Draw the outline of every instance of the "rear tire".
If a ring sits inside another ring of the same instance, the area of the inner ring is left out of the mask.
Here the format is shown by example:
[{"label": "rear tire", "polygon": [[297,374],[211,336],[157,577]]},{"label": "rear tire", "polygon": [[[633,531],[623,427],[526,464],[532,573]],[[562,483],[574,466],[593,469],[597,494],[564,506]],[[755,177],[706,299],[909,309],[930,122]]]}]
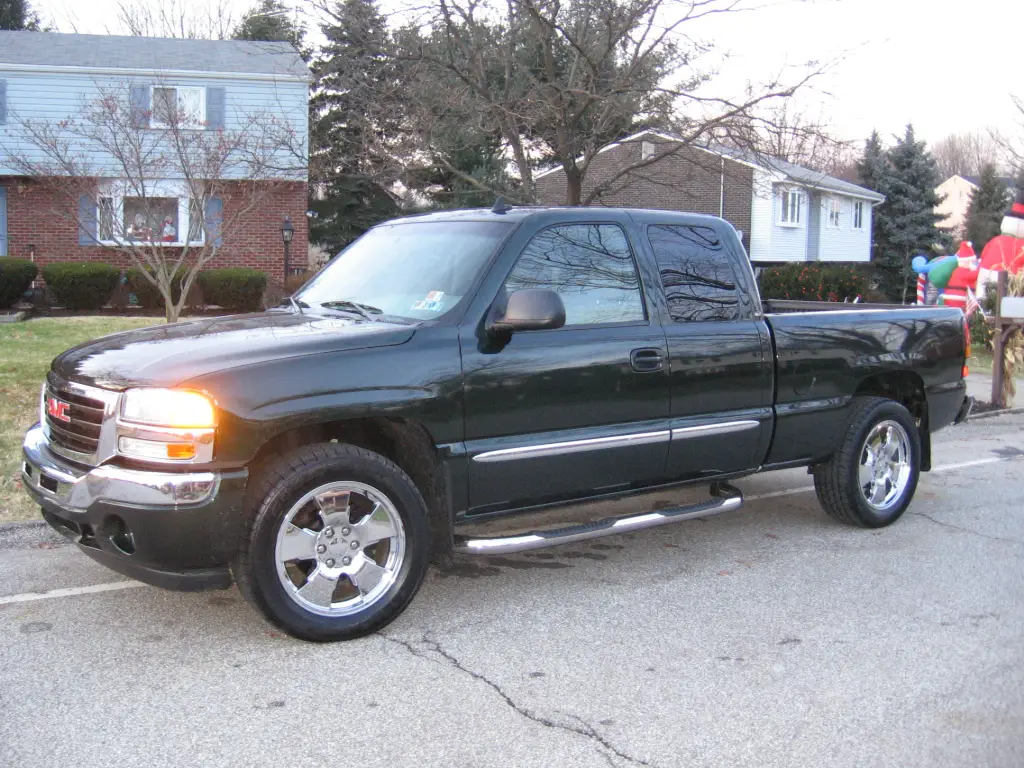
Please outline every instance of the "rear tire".
[{"label": "rear tire", "polygon": [[896,401],[875,397],[859,397],[854,399],[846,431],[839,448],[828,460],[815,466],[813,474],[816,493],[825,512],[838,521],[859,527],[878,528],[893,524],[909,506],[915,492],[920,472],[921,448],[918,427],[908,410]]},{"label": "rear tire", "polygon": [[400,614],[416,594],[429,566],[429,537],[427,508],[416,485],[397,465],[379,454],[347,444],[325,443],[297,449],[260,471],[247,511],[247,527],[232,571],[242,594],[274,624],[299,639],[322,642],[352,639],[380,630]]}]

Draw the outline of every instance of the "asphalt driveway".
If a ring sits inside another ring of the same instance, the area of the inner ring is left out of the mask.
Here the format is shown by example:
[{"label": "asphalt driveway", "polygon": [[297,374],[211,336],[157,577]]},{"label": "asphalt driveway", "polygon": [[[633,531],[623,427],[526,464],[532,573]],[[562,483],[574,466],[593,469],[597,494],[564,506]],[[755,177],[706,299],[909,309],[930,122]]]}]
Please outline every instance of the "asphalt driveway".
[{"label": "asphalt driveway", "polygon": [[0,529],[0,765],[143,766],[564,766],[1022,766],[1024,758],[1024,415],[973,422],[937,435],[934,473],[925,476],[909,513],[889,530],[865,531],[840,526],[820,513],[806,473],[794,470],[740,482],[750,500],[739,512],[582,545],[502,558],[462,560],[451,573],[432,572],[413,606],[382,634],[346,644],[308,645],[274,632],[232,591],[181,595],[126,583],[41,529]]}]

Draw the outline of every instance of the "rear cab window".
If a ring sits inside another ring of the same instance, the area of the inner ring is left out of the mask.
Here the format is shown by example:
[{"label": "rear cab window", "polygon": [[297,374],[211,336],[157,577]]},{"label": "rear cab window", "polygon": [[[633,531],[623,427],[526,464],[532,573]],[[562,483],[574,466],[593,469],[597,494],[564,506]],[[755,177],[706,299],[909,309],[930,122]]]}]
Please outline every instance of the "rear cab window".
[{"label": "rear cab window", "polygon": [[720,233],[710,226],[691,224],[652,224],[647,227],[647,236],[657,264],[671,319],[674,323],[699,322],[727,322],[739,319],[745,315],[742,289],[738,284],[729,249]]}]

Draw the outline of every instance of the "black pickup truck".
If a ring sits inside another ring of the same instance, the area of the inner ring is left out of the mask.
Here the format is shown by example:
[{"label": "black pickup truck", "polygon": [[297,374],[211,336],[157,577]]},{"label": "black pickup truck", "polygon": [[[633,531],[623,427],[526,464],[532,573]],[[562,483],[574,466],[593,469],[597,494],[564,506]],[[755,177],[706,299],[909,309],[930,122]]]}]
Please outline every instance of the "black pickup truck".
[{"label": "black pickup truck", "polygon": [[[111,335],[56,357],[41,393],[40,422],[25,436],[23,480],[49,522],[102,564],[145,582],[176,589],[227,588],[233,582],[273,622],[301,639],[336,640],[367,634],[394,619],[414,597],[430,561],[447,562],[454,553],[507,553],[606,535],[734,509],[743,498],[727,481],[759,471],[808,466],[825,512],[847,524],[880,528],[898,519],[912,499],[920,472],[930,469],[930,433],[968,416],[965,379],[969,339],[960,309],[762,302],[743,246],[730,224],[712,217],[652,210],[496,208],[410,217],[378,225],[350,246],[294,297],[265,313],[188,322]],[[683,484],[706,484],[711,495],[697,504],[506,536],[475,538],[460,533],[468,522]]]}]

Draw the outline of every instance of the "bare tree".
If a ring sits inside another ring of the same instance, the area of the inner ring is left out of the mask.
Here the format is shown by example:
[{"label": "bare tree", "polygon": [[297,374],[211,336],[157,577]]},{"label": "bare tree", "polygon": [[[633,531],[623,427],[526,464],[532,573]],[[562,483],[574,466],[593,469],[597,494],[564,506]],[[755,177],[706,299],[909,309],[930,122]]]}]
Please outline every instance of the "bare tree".
[{"label": "bare tree", "polygon": [[[466,137],[467,133],[500,136],[520,184],[519,197],[533,199],[536,167],[561,166],[567,178],[567,204],[590,204],[627,175],[686,148],[718,142],[731,128],[769,120],[754,113],[773,101],[786,99],[826,68],[812,62],[784,82],[783,76],[773,77],[735,97],[711,94],[712,67],[703,63],[711,47],[695,41],[696,23],[711,15],[744,11],[744,0],[578,0],[567,4],[554,0],[430,0],[420,29],[406,29],[396,55],[406,63],[411,86],[405,108],[410,122],[420,137],[422,154],[458,173],[459,169],[445,159],[454,151],[445,137]],[[584,188],[584,180],[601,147],[641,128],[654,125],[672,132],[680,141],[659,145],[659,151]],[[751,138],[751,130],[736,130],[736,138]],[[463,174],[466,182],[486,186],[486,182]]]},{"label": "bare tree", "polygon": [[8,152],[12,166],[55,194],[53,215],[73,224],[83,239],[124,254],[159,291],[165,302],[167,322],[177,321],[197,274],[217,258],[223,242],[239,232],[249,215],[283,183],[304,180],[306,159],[297,155],[306,138],[272,115],[261,113],[243,116],[236,127],[215,129],[205,126],[188,104],[181,102],[173,88],[154,87],[152,109],[144,108],[129,84],[100,90],[97,99],[83,103],[77,119],[54,122],[15,119],[14,151]]},{"label": "bare tree", "polygon": [[117,20],[124,32],[136,36],[199,39],[229,39],[237,22],[232,11],[232,4],[227,0],[208,0],[204,3],[193,0],[162,0],[155,2],[148,0],[117,0]]},{"label": "bare tree", "polygon": [[931,148],[931,152],[935,159],[943,180],[947,179],[954,175],[967,176],[979,176],[986,164],[1001,165],[999,144],[993,132],[979,132],[951,134],[934,143]]},{"label": "bare tree", "polygon": [[1017,96],[1011,96],[1016,110],[1016,130],[1010,134],[1006,134],[992,130],[989,135],[997,148],[1000,158],[1007,167],[1011,169],[1015,175],[1024,173],[1024,99]]},{"label": "bare tree", "polygon": [[[817,116],[795,110],[789,100],[775,100],[753,114],[749,122],[750,134],[744,135],[733,127],[729,132],[731,137],[740,136],[739,147],[750,147],[757,153],[804,167],[827,175],[838,176],[857,163],[857,154],[854,142],[838,138],[831,132],[828,119],[823,109]],[[737,128],[744,124],[738,120],[733,122]]]}]

